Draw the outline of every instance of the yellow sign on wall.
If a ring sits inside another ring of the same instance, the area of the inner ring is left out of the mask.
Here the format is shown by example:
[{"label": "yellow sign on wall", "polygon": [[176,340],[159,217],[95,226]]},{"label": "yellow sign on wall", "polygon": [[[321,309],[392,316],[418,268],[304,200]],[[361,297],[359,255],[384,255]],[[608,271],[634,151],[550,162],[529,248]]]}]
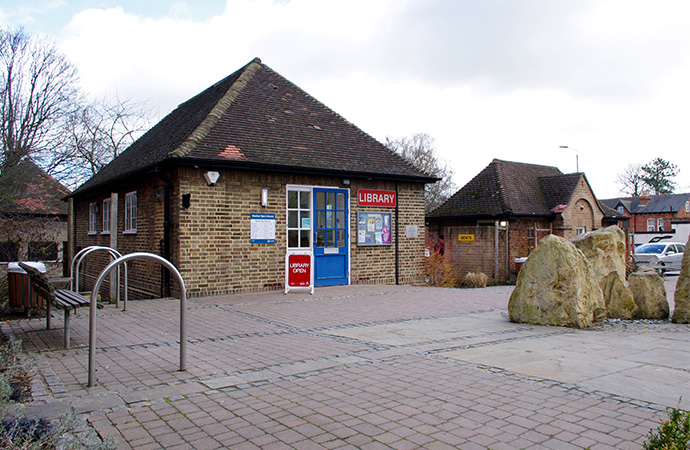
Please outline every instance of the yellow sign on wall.
[{"label": "yellow sign on wall", "polygon": [[458,237],[458,241],[463,242],[473,242],[475,237],[475,235],[473,234],[459,234]]}]

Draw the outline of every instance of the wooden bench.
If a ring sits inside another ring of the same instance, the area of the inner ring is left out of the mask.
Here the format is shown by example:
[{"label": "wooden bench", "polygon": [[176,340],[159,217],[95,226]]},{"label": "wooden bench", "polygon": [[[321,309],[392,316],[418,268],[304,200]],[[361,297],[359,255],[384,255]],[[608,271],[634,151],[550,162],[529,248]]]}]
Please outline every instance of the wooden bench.
[{"label": "wooden bench", "polygon": [[86,306],[90,305],[90,300],[79,293],[66,289],[55,289],[45,274],[34,268],[22,262],[18,262],[19,266],[28,274],[34,290],[46,301],[47,313],[47,329],[51,329],[51,304],[64,311],[64,342],[65,348],[70,348],[70,314],[71,310],[82,306]]}]

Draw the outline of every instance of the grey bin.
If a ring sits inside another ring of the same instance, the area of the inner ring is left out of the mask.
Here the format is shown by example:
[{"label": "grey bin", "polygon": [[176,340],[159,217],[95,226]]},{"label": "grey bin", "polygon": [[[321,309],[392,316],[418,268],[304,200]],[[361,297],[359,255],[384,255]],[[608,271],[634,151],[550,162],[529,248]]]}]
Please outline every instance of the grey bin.
[{"label": "grey bin", "polygon": [[[9,303],[11,308],[22,308],[26,309],[44,306],[44,299],[38,295],[33,291],[28,274],[19,266],[17,262],[10,262],[7,267],[9,295]],[[45,274],[47,266],[42,262],[24,262]]]}]

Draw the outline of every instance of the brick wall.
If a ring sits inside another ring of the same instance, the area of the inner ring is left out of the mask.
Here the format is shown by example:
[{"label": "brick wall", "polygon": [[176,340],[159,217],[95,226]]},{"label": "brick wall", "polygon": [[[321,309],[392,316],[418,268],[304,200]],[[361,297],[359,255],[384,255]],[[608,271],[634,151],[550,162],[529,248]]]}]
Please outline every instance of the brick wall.
[{"label": "brick wall", "polygon": [[[223,171],[218,182],[214,187],[207,186],[200,170],[181,169],[179,173],[180,186],[175,195],[191,194],[191,206],[187,209],[180,208],[175,230],[176,264],[184,278],[191,296],[200,296],[283,288],[285,280],[285,258],[287,250],[286,226],[286,185],[297,185],[342,188],[348,187],[341,184],[342,178],[300,176],[231,171]],[[395,283],[395,232],[392,237],[393,245],[376,247],[356,247],[356,214],[358,210],[356,192],[360,188],[395,190],[395,183],[353,180],[350,186],[350,277],[352,284],[367,283]],[[423,250],[424,205],[422,185],[402,183],[398,186],[399,218],[399,243],[398,247],[399,277],[401,283],[419,282],[422,278],[421,269]],[[274,213],[276,218],[276,244],[251,244],[250,239],[250,213]],[[417,225],[419,232],[417,238],[406,238],[405,231],[407,225]],[[260,206],[261,188],[268,188],[268,207]],[[396,225],[394,208],[383,208],[379,210],[392,212],[393,231]],[[172,201],[178,206],[181,201]]]},{"label": "brick wall", "polygon": [[596,229],[601,228],[604,215],[599,207],[596,199],[585,179],[581,178],[579,183],[572,196],[571,202],[561,215],[562,215],[564,226],[562,237],[569,239],[577,235],[577,227],[584,227],[586,232],[590,232]]},{"label": "brick wall", "polygon": [[[286,186],[291,185],[350,188],[350,283],[394,283],[396,272],[396,238],[399,281],[404,284],[422,282],[424,227],[423,185],[411,183],[397,183],[399,225],[395,218],[395,208],[367,208],[365,210],[391,212],[392,221],[392,246],[358,247],[356,243],[356,214],[358,210],[356,194],[358,188],[396,190],[396,183],[352,179],[350,186],[343,186],[341,177],[309,177],[286,174],[280,175],[252,172],[222,171],[216,186],[208,186],[203,177],[204,169],[182,168],[167,176],[173,180],[171,191],[171,213],[172,217],[171,258],[184,279],[189,297],[256,291],[283,288],[285,279],[286,233]],[[163,184],[156,177],[118,190],[118,222],[117,250],[124,254],[140,250],[162,255],[163,225]],[[161,296],[161,268],[156,262],[129,261],[130,299]],[[77,249],[92,245],[110,246],[110,236],[102,233],[101,210],[96,234],[88,234],[89,203],[96,201],[100,206],[110,193],[81,200],[75,206],[75,241]],[[250,243],[251,213],[274,213],[276,218],[276,244]],[[124,213],[126,192],[136,191],[138,200],[138,225],[136,234],[124,234]],[[108,262],[107,252],[89,255],[85,261],[86,273],[86,288],[90,289],[97,275]],[[268,207],[260,206],[261,188],[268,189]],[[418,237],[406,237],[407,225],[417,226]],[[190,207],[182,208],[182,194],[190,195]],[[107,279],[100,295],[108,295]],[[172,294],[179,294],[173,278]]]},{"label": "brick wall", "polygon": [[[117,245],[115,249],[123,255],[134,252],[148,252],[161,255],[161,244],[163,237],[162,217],[163,213],[163,184],[159,179],[152,178],[115,191],[118,195],[117,216]],[[103,230],[103,200],[110,197],[110,192],[75,202],[74,211],[74,239],[76,252],[89,246],[111,246],[111,238],[109,230]],[[129,291],[129,299],[161,297],[161,269],[157,262],[142,260],[132,260],[127,263]],[[90,291],[103,268],[110,262],[109,254],[104,251],[97,251],[87,255],[82,261],[83,272],[80,276],[80,290]],[[126,193],[137,191],[137,233],[124,233],[125,205]],[[88,226],[89,216],[89,204],[95,202],[99,207],[96,224],[96,233],[90,234]],[[104,281],[99,293],[104,298],[110,297],[109,276]]]},{"label": "brick wall", "polygon": [[[502,283],[514,281],[516,274],[515,258],[522,257],[527,257],[539,241],[551,233],[560,234],[552,229],[550,221],[514,220],[509,222],[507,229],[499,227],[498,234],[498,240],[496,240],[496,227],[488,224],[482,225],[472,225],[460,221],[435,223],[430,226],[429,232],[431,246],[438,240],[439,233],[444,235],[446,254],[454,263],[461,277],[470,272],[482,272],[495,282]],[[462,241],[458,240],[458,235],[474,235],[474,241]],[[498,259],[496,259],[496,252],[498,248]]]}]

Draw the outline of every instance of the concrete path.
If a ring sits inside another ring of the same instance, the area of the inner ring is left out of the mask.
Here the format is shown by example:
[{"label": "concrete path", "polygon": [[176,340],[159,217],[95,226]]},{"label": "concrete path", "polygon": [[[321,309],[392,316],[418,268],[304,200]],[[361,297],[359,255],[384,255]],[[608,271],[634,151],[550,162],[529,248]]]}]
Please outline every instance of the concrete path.
[{"label": "concrete path", "polygon": [[[128,313],[108,307],[98,312],[97,387],[87,388],[88,354],[88,311],[84,310],[72,323],[74,349],[63,350],[60,317],[55,316],[56,330],[44,330],[45,321],[27,320],[2,323],[1,333],[20,337],[37,364],[33,401],[26,412],[53,415],[70,407],[82,414],[100,434],[114,436],[120,449],[321,448],[409,449],[480,448],[504,449],[640,448],[649,430],[657,427],[666,406],[690,408],[690,326],[656,322],[640,323],[626,322],[608,323],[585,331],[509,323],[506,310],[511,287],[463,290],[401,286],[350,286],[316,289],[315,295],[274,292],[198,299],[189,301],[188,371],[179,373],[179,300],[130,301]],[[667,287],[675,281],[675,277],[667,277]]]}]

